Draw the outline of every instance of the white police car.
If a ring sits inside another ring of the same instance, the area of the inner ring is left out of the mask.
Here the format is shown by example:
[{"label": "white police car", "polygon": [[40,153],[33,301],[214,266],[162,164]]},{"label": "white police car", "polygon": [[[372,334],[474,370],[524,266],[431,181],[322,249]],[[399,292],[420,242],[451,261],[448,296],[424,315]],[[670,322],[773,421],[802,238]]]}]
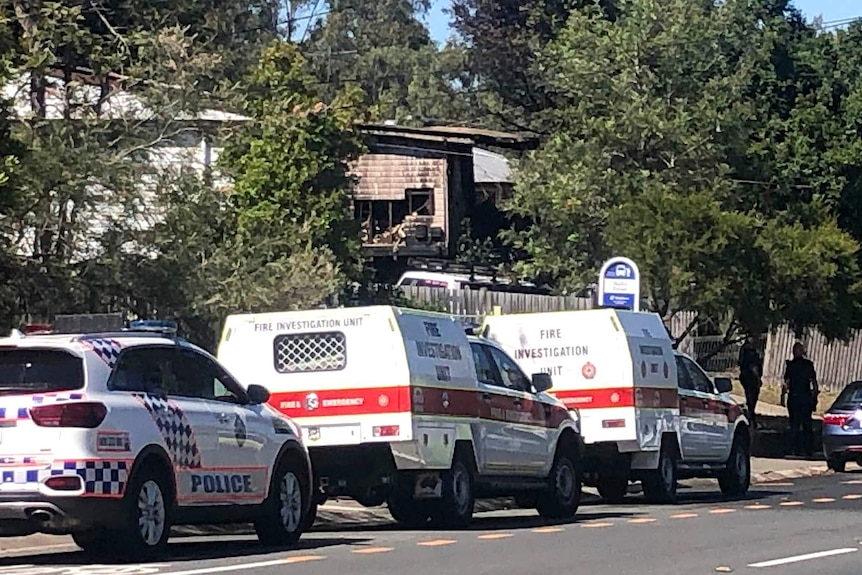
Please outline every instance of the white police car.
[{"label": "white police car", "polygon": [[167,322],[138,322],[129,329],[111,333],[75,335],[13,333],[9,338],[0,338],[0,535],[14,536],[39,532],[71,535],[80,547],[95,552],[114,552],[136,556],[154,555],[165,548],[171,525],[253,522],[261,542],[282,546],[297,542],[308,520],[311,491],[309,459],[294,422],[267,406],[269,392],[259,385],[242,386],[208,353],[176,337]]}]

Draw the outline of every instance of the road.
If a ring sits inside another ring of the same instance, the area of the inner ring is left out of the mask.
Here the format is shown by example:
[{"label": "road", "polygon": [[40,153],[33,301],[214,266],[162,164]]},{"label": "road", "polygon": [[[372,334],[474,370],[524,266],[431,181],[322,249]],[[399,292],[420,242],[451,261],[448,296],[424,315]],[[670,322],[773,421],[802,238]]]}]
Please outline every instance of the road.
[{"label": "road", "polygon": [[309,575],[410,573],[414,575],[522,575],[526,573],[575,572],[603,575],[624,575],[629,573],[694,574],[720,572],[807,575],[813,571],[826,575],[856,575],[862,562],[862,472],[756,486],[745,500],[723,501],[709,482],[681,491],[681,502],[672,506],[648,506],[637,495],[621,506],[585,504],[574,523],[548,525],[529,511],[506,511],[480,514],[469,531],[402,531],[392,524],[328,529],[306,534],[299,549],[284,551],[263,548],[248,536],[172,539],[169,556],[161,563],[146,565],[88,565],[88,558],[69,544],[38,549],[21,549],[0,560],[0,575],[204,575],[220,573],[251,575]]}]

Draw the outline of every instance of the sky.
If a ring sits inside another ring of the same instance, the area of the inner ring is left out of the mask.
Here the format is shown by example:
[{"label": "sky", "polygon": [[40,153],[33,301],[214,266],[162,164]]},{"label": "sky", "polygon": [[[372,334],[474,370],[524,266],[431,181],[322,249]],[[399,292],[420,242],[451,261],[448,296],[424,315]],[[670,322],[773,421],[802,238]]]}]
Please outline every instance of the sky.
[{"label": "sky", "polygon": [[[795,4],[810,20],[821,14],[825,22],[831,22],[856,17],[862,17],[862,0],[796,0]],[[442,11],[450,5],[449,0],[433,0],[433,7],[426,19],[430,29],[432,37],[437,41],[443,43],[449,36],[449,16]]]}]

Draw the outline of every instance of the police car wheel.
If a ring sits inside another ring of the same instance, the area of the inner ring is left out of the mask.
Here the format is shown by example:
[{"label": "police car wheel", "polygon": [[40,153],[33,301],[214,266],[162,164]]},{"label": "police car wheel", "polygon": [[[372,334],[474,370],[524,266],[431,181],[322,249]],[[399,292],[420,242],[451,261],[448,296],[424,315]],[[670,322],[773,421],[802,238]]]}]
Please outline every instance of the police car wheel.
[{"label": "police car wheel", "polygon": [[116,550],[116,541],[110,532],[102,529],[94,529],[85,531],[72,533],[73,542],[85,552],[100,555],[104,555]]},{"label": "police car wheel", "polygon": [[472,519],[474,505],[473,484],[473,477],[465,457],[456,452],[451,468],[442,474],[442,499],[432,509],[431,518],[433,523],[442,527],[453,528],[466,527]]},{"label": "police car wheel", "polygon": [[550,519],[566,519],[575,515],[580,504],[581,486],[580,475],[574,459],[570,454],[563,452],[557,454],[550,474],[548,491],[540,495],[537,501],[536,509],[542,517]]},{"label": "police car wheel", "polygon": [[642,482],[644,494],[647,500],[654,503],[672,503],[676,500],[677,484],[677,453],[676,444],[663,442],[661,450],[657,469],[647,473]]},{"label": "police car wheel", "polygon": [[306,526],[304,495],[306,491],[304,482],[308,480],[306,471],[299,458],[288,455],[280,463],[274,476],[269,496],[264,504],[264,514],[255,521],[255,530],[260,541],[266,545],[280,546],[296,544]]},{"label": "police car wheel", "polygon": [[726,469],[720,473],[718,479],[720,488],[723,494],[730,496],[737,496],[744,495],[748,490],[750,486],[750,458],[747,443],[741,436],[737,436],[734,440],[731,450],[731,454],[727,462]]},{"label": "police car wheel", "polygon": [[143,466],[130,483],[126,496],[126,525],[119,535],[118,544],[122,546],[125,552],[135,556],[151,556],[164,553],[170,533],[170,510],[168,482],[164,475],[156,470],[148,471]]}]

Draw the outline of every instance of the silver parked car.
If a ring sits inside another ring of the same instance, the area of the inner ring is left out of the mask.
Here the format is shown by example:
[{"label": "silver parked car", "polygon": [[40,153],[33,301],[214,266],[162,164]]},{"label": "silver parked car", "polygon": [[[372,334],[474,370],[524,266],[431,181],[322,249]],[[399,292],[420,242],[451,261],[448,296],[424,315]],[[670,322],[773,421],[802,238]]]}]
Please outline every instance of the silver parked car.
[{"label": "silver parked car", "polygon": [[844,472],[847,461],[853,461],[862,466],[862,381],[855,381],[845,388],[823,417],[823,445],[828,467],[837,472]]}]

